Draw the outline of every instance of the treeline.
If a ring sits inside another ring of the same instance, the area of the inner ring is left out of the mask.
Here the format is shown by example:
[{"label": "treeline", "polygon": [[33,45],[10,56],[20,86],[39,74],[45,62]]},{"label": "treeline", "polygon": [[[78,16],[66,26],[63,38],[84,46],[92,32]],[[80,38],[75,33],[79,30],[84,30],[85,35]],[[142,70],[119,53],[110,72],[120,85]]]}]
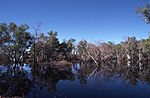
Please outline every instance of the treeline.
[{"label": "treeline", "polygon": [[128,37],[126,40],[118,44],[114,44],[113,42],[101,43],[98,44],[100,45],[97,45],[90,43],[85,40],[80,41],[77,47],[78,49],[78,54],[82,60],[87,61],[93,61],[95,62],[97,66],[108,65],[115,65],[117,64],[118,66],[122,64],[123,64],[128,67],[135,66],[133,67],[143,68],[143,64],[148,64],[150,59],[150,37],[146,39],[138,40],[134,37]]},{"label": "treeline", "polygon": [[74,47],[73,43],[75,42],[75,39],[64,40],[64,41],[60,43],[58,38],[57,37],[57,32],[50,31],[47,35],[43,35],[45,34],[41,32],[39,36],[35,35],[31,35],[34,33],[29,32],[29,26],[25,24],[19,25],[19,26],[12,22],[8,24],[4,23],[1,23],[0,26],[0,62],[3,63],[12,63],[16,65],[17,64],[33,62],[49,62],[53,60],[59,61],[62,60],[71,60],[72,56],[72,50]]},{"label": "treeline", "polygon": [[[60,61],[65,60],[69,61],[79,59],[77,60],[88,61],[94,61],[97,66],[104,62],[109,61],[120,63],[124,62],[125,63],[129,66],[134,63],[138,61],[140,66],[142,62],[148,62],[148,61],[150,57],[150,37],[146,39],[140,40],[138,40],[134,37],[129,37],[125,40],[127,41],[122,42],[119,44],[115,44],[111,42],[103,43],[99,43],[101,44],[97,45],[90,43],[85,40],[80,41],[78,45],[74,46],[75,39],[71,39],[64,41],[60,43],[58,38],[57,37],[57,32],[50,31],[47,34],[38,32],[39,28],[39,25],[35,30],[36,34],[32,36],[33,32],[29,32],[29,26],[25,24],[19,25],[19,26],[12,22],[8,24],[4,23],[0,23],[0,62],[4,62],[3,63],[7,62],[15,64],[21,63],[32,62],[41,62]],[[137,6],[136,11],[136,13],[143,17],[146,23],[150,24],[150,7],[149,3],[144,5],[146,6],[142,7]]]},{"label": "treeline", "polygon": [[64,42],[59,42],[59,40],[57,37],[57,32],[49,31],[46,36],[44,33],[41,33],[37,36],[32,35],[28,30],[29,30],[29,26],[25,24],[20,25],[18,26],[14,23],[8,23],[10,24],[2,23],[0,25],[0,61],[4,63],[4,62],[16,64],[34,62],[41,62],[62,61],[70,61],[75,60],[86,61],[90,61],[94,62],[98,66],[104,63],[107,64],[120,63],[124,63],[128,65],[126,66],[131,66],[132,64],[137,65],[139,64],[139,67],[142,68],[142,63],[148,62],[150,57],[150,37],[146,39],[138,40],[134,37],[129,37],[124,41],[118,44],[114,44],[113,42],[101,43],[97,45],[86,41],[87,40],[82,40],[76,45],[74,45],[75,39],[71,39],[63,41]]}]

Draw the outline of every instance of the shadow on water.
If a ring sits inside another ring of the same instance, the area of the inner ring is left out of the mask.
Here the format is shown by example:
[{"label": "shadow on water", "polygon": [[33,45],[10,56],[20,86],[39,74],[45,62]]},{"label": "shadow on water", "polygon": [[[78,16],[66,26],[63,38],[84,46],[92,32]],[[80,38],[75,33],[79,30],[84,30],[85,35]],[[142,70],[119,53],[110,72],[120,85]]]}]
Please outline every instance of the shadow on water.
[{"label": "shadow on water", "polygon": [[64,97],[65,98],[73,98],[80,97],[78,98],[91,97],[98,98],[103,97],[107,98],[108,97],[124,98],[129,97],[136,97],[145,98],[150,97],[150,95],[148,91],[150,90],[150,70],[149,66],[145,66],[142,70],[138,70],[135,66],[135,68],[129,68],[114,64],[115,65],[103,65],[100,67],[96,69],[96,66],[92,63],[82,62],[80,63],[76,63],[71,66],[58,68],[56,67],[52,67],[52,65],[42,65],[36,64],[34,69],[32,65],[24,65],[23,64],[22,69],[18,69],[17,73],[13,74],[13,70],[11,70],[10,66],[5,66],[1,65],[0,68],[0,97],[15,97],[36,98],[53,98],[55,97],[60,98]]}]

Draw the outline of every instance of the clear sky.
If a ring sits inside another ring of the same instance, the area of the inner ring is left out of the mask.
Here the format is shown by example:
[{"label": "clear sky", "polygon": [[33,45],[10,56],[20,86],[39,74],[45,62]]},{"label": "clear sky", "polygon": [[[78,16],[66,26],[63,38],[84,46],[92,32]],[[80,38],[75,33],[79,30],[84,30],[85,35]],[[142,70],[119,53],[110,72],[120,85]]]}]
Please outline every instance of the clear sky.
[{"label": "clear sky", "polygon": [[148,36],[148,32],[150,32],[150,25],[146,24],[135,12],[135,9],[137,5],[143,6],[146,2],[147,4],[149,0],[0,0],[0,22],[7,22],[5,23],[14,22],[20,24],[25,23],[31,26],[37,24],[35,23],[40,22],[42,23],[41,28],[41,32],[45,33],[51,30],[56,31],[58,32],[58,36],[61,40],[63,39],[74,38],[78,41],[84,39],[85,39],[92,42],[103,41],[112,41],[116,43],[120,42],[120,41],[124,40],[125,37],[130,36],[134,36],[138,38],[136,39],[147,38]]}]

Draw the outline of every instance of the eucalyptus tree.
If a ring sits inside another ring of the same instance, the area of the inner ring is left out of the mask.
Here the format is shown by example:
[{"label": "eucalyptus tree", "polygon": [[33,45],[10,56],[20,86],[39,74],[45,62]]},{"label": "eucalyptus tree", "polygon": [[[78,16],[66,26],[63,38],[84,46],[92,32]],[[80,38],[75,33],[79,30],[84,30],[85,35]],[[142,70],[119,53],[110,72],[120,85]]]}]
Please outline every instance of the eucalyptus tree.
[{"label": "eucalyptus tree", "polygon": [[[112,42],[108,41],[108,43],[104,43],[102,46],[104,46],[104,52],[106,52],[105,55],[108,60],[113,60],[113,59],[116,59],[116,49],[115,49],[115,44]],[[105,46],[104,45],[105,45]]]},{"label": "eucalyptus tree", "polygon": [[68,45],[67,47],[67,43],[68,42],[64,41],[60,43],[58,49],[58,60],[63,60],[67,59],[67,53],[66,55],[67,49]]},{"label": "eucalyptus tree", "polygon": [[31,56],[30,54],[31,58],[34,58],[34,61],[37,62],[45,61],[46,59],[47,52],[46,54],[47,50],[46,49],[46,42],[48,38],[48,37],[43,34],[45,33],[41,33],[40,35],[35,38],[37,39],[34,39],[34,45],[33,43],[30,53],[31,51]]},{"label": "eucalyptus tree", "polygon": [[59,45],[59,41],[57,37],[57,32],[50,31],[49,33],[48,31],[48,35],[49,35],[47,40],[46,43],[45,47],[47,51],[46,50],[47,54],[46,52],[47,56],[46,54],[46,60],[48,61],[52,60],[56,60],[57,58],[57,53]]},{"label": "eucalyptus tree", "polygon": [[[19,71],[23,71],[22,66],[18,65],[26,62],[25,61],[27,58],[27,56],[29,53],[30,48],[32,44],[32,37],[28,31],[26,31],[30,28],[29,27],[28,25],[24,24],[17,26],[15,23],[11,22],[11,23],[7,25],[6,23],[1,23],[0,26],[0,52],[4,55],[9,58],[8,62],[10,61],[12,64],[13,65],[9,67],[12,68],[12,72],[15,74]],[[19,70],[17,69],[21,68],[21,70]]]},{"label": "eucalyptus tree", "polygon": [[73,53],[72,55],[73,49],[75,49],[74,43],[76,40],[72,38],[68,40],[67,43],[67,49],[66,53],[68,61],[69,59],[73,59],[72,58]]},{"label": "eucalyptus tree", "polygon": [[15,23],[11,22],[8,26],[6,23],[1,23],[0,26],[0,46],[1,50],[0,51],[6,55],[8,55],[10,60],[11,60],[11,62],[16,64],[18,63],[22,63],[20,62],[24,63],[24,58],[27,53],[28,55],[28,50],[30,47],[32,43],[32,37],[28,31],[27,31],[29,28],[29,26],[25,24],[23,24],[19,26],[18,27]]},{"label": "eucalyptus tree", "polygon": [[141,15],[146,23],[149,24],[150,22],[150,4],[145,4],[145,6],[143,7],[137,6],[136,11],[137,14]]},{"label": "eucalyptus tree", "polygon": [[127,60],[127,64],[129,68],[132,64],[134,64],[138,61],[138,57],[139,51],[138,42],[135,37],[129,37],[128,36],[127,41],[124,42],[124,47]]},{"label": "eucalyptus tree", "polygon": [[10,31],[7,24],[5,23],[1,23],[0,26],[0,52],[2,55],[6,55],[5,54],[9,56],[10,56],[9,60],[13,60],[11,57],[10,50],[11,40]]},{"label": "eucalyptus tree", "polygon": [[72,39],[67,40],[69,41],[65,40],[59,44],[58,51],[57,50],[58,55],[56,56],[58,56],[58,60],[71,60],[72,58],[72,54],[73,56],[72,51],[74,48],[74,44],[73,44],[75,41],[75,39],[74,39],[70,38]]},{"label": "eucalyptus tree", "polygon": [[149,65],[150,53],[150,38],[148,38],[146,39],[140,40],[139,42],[140,46],[139,44],[140,50],[139,57],[139,61],[143,63],[143,65],[146,65],[144,64]]},{"label": "eucalyptus tree", "polygon": [[120,65],[122,65],[120,64],[125,62],[125,59],[126,57],[124,45],[122,41],[121,43],[116,45],[115,48],[116,56],[117,60],[117,64],[121,67]]},{"label": "eucalyptus tree", "polygon": [[87,51],[86,47],[88,42],[85,40],[81,40],[77,46],[77,52],[79,56],[80,56],[82,60],[87,60]]},{"label": "eucalyptus tree", "polygon": [[115,45],[115,43],[109,41],[108,43],[109,53],[110,55],[115,56],[116,56]]},{"label": "eucalyptus tree", "polygon": [[146,41],[144,43],[144,48],[145,50],[144,51],[145,55],[146,53],[149,60],[150,56],[150,38],[146,39]]},{"label": "eucalyptus tree", "polygon": [[92,59],[98,67],[99,66],[99,62],[102,60],[98,58],[101,56],[101,51],[98,45],[97,47],[95,44],[89,43],[86,45],[86,49],[88,57]]},{"label": "eucalyptus tree", "polygon": [[[150,24],[150,4],[146,3],[145,6],[141,7],[142,6],[137,6],[136,9],[136,13],[140,15],[147,24]],[[139,53],[139,57],[141,57],[139,60],[143,60],[142,59],[142,56],[146,56],[149,60],[150,54],[150,44],[149,40],[150,38],[149,38],[145,40],[140,43],[142,45],[141,49],[141,53]],[[142,53],[143,51],[143,55],[141,55]]]}]

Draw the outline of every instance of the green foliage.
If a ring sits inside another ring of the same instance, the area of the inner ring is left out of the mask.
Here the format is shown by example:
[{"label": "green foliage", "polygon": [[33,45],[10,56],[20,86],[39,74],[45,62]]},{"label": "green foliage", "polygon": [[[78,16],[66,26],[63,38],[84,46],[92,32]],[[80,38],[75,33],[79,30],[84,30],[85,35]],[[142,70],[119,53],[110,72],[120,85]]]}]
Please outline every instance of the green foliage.
[{"label": "green foliage", "polygon": [[50,31],[49,33],[48,31],[49,36],[47,42],[46,43],[51,49],[55,49],[58,48],[59,42],[57,36],[57,32]]},{"label": "green foliage", "polygon": [[81,40],[78,45],[77,47],[78,49],[78,53],[82,55],[82,54],[86,54],[86,49],[87,41],[85,40]]},{"label": "green foliage", "polygon": [[143,7],[137,6],[136,11],[136,13],[141,15],[143,18],[145,22],[149,24],[150,22],[150,4],[145,4],[145,6]]},{"label": "green foliage", "polygon": [[48,36],[45,36],[44,33],[41,33],[39,37],[37,37],[36,41],[35,39],[35,44],[32,46],[31,51],[31,55],[32,59],[35,54],[35,61],[40,62],[48,61],[47,62],[54,60],[56,61],[59,60],[68,60],[72,58],[72,50],[74,49],[74,45],[73,44],[75,41],[75,39],[72,39],[72,38],[67,41],[63,41],[62,43],[59,43],[59,39],[57,37],[57,32],[50,31],[49,33],[48,31]]},{"label": "green foliage", "polygon": [[80,58],[85,59],[87,55],[87,48],[86,50],[87,44],[88,42],[85,40],[81,40],[77,46],[78,52],[78,54],[82,57]]},{"label": "green foliage", "polygon": [[138,43],[135,37],[128,37],[126,42],[125,40],[125,49],[126,47],[125,51],[128,55],[129,54],[133,55],[138,54]]},{"label": "green foliage", "polygon": [[47,54],[47,58],[48,62],[50,60],[56,60],[56,55],[58,54],[56,54],[58,49],[59,43],[57,36],[57,32],[50,31],[49,33],[48,31],[48,36],[49,34],[48,39],[46,42],[46,47],[45,45],[47,52],[48,56]]},{"label": "green foliage", "polygon": [[149,38],[145,40],[142,40],[143,53],[147,55],[149,58],[150,56],[150,38]]},{"label": "green foliage", "polygon": [[[117,62],[130,61],[128,60],[136,61],[140,60],[140,61],[144,60],[141,58],[148,59],[150,58],[150,38],[143,40],[139,40],[139,41],[134,37],[128,37],[127,40],[118,44],[114,44],[113,42],[101,43],[97,45],[90,43],[85,40],[81,40],[77,46],[74,45],[75,39],[72,38],[64,41],[60,43],[58,38],[57,37],[57,32],[50,31],[47,36],[42,33],[39,36],[35,35],[36,37],[31,36],[31,34],[27,31],[29,30],[29,26],[25,24],[19,25],[14,24],[16,23],[11,22],[10,24],[2,23],[0,25],[0,55],[2,55],[1,60],[5,58],[5,59],[9,59],[6,61],[10,61],[13,63],[24,63],[24,60],[28,59],[32,59],[32,61],[34,60],[38,62],[45,62],[45,61],[49,62],[53,60],[57,61],[58,60],[72,60],[73,56],[78,56],[82,60],[94,60],[94,62],[98,62],[99,63],[104,61],[104,62],[108,61]],[[76,51],[76,55],[72,53],[74,49],[78,49]]]},{"label": "green foliage", "polygon": [[25,24],[23,24],[19,26],[18,26],[14,23],[12,22],[8,25],[4,23],[1,23],[0,26],[0,46],[1,50],[0,51],[4,54],[8,56],[9,56],[9,58],[12,62],[17,63],[21,62],[23,61],[26,54],[27,54],[27,50],[28,50],[32,43],[32,38],[29,32],[26,31],[29,29],[29,26]]}]

